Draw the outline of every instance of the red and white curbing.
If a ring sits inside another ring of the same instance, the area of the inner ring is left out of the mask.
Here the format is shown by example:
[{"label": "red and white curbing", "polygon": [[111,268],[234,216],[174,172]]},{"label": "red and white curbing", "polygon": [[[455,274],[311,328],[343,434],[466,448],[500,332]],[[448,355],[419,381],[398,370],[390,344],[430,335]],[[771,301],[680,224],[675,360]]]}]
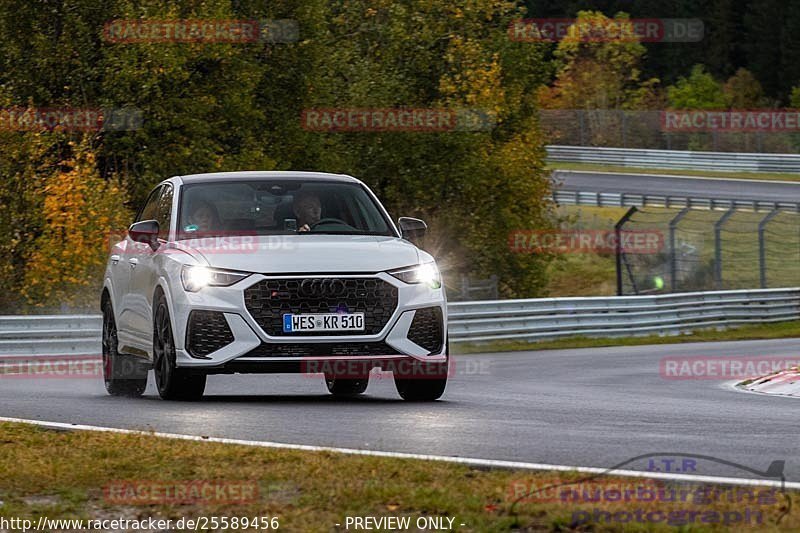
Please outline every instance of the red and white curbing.
[{"label": "red and white curbing", "polygon": [[800,398],[800,368],[785,370],[755,379],[755,380],[742,382],[738,385],[743,389],[752,392],[776,395],[796,397]]}]

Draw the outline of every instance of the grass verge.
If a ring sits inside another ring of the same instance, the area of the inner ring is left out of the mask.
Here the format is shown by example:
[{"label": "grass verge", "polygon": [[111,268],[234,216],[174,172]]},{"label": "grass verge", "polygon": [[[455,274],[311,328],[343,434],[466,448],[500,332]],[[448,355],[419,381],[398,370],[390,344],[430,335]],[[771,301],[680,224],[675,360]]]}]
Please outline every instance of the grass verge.
[{"label": "grass verge", "polygon": [[[124,518],[130,520],[214,517],[278,517],[281,531],[345,531],[346,516],[409,517],[413,525],[419,517],[452,517],[455,531],[640,531],[675,531],[675,524],[649,521],[622,524],[594,512],[634,511],[672,513],[689,520],[686,531],[723,531],[732,527],[723,523],[723,513],[740,512],[738,526],[745,526],[742,502],[719,498],[704,503],[692,496],[673,502],[659,496],[651,502],[639,497],[625,503],[606,496],[593,503],[560,503],[557,491],[530,492],[557,483],[571,482],[570,489],[602,490],[659,486],[668,491],[677,487],[637,478],[598,478],[580,485],[573,484],[586,476],[564,473],[480,469],[447,463],[295,451],[166,439],[145,435],[125,435],[96,432],[56,432],[22,424],[0,423],[0,517],[29,519],[36,523],[39,516],[93,520]],[[109,500],[107,488],[122,481],[166,487],[204,480],[256,484],[258,496],[248,502],[235,504],[220,502],[124,504]],[[750,505],[761,515],[757,523],[752,516],[748,520],[766,532],[800,529],[800,510],[790,505],[793,495],[759,487],[759,501]],[[678,487],[695,495],[702,487],[684,484]],[[774,494],[767,504],[762,495],[766,493]],[[690,520],[684,513],[696,512]]]},{"label": "grass verge", "polygon": [[643,168],[583,163],[553,162],[548,162],[547,167],[552,170],[566,170],[645,174],[675,175],[705,177],[732,178],[740,179],[761,180],[800,181],[800,174],[784,173],[725,171],[719,171]]},{"label": "grass verge", "polygon": [[584,348],[616,346],[628,346],[698,342],[757,340],[800,337],[800,321],[791,321],[778,323],[736,327],[723,330],[708,329],[696,331],[690,334],[663,336],[658,335],[635,337],[601,338],[591,338],[578,336],[554,340],[536,342],[516,341],[498,341],[483,343],[451,343],[451,351],[455,354],[484,353],[497,352]]}]

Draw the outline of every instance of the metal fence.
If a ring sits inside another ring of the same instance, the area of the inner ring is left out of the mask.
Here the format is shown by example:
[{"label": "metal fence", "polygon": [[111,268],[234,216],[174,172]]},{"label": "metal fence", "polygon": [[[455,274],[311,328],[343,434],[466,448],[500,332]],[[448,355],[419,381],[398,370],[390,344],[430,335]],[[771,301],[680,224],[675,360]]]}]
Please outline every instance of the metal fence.
[{"label": "metal fence", "polygon": [[764,289],[799,285],[800,275],[800,213],[793,210],[774,209],[762,212],[746,211],[734,208],[725,210],[638,208],[632,206],[617,224],[617,240],[624,234],[634,235],[643,232],[661,237],[659,249],[647,250],[643,253],[636,249],[617,249],[617,294],[624,295],[655,293],[746,289],[756,287]]},{"label": "metal fence", "polygon": [[[703,328],[795,320],[800,318],[800,288],[706,292],[645,296],[528,299],[457,302],[448,304],[449,322],[449,336],[451,343],[515,340],[533,341],[574,336],[612,337],[677,334]],[[0,355],[32,355],[99,354],[101,318],[98,314],[71,316],[0,316]]]},{"label": "metal fence", "polygon": [[791,154],[740,153],[666,150],[619,148],[608,148],[588,146],[571,146],[551,145],[546,147],[548,160],[552,162],[563,162],[601,164],[628,167],[696,170],[800,173],[800,155]]},{"label": "metal fence", "polygon": [[800,148],[800,134],[792,131],[765,130],[761,131],[737,131],[720,129],[709,131],[682,131],[667,127],[665,112],[660,111],[605,109],[559,109],[539,111],[540,124],[545,136],[552,144],[573,147],[604,147],[628,149],[632,148],[656,150],[677,150],[774,154],[797,153]]},{"label": "metal fence", "polygon": [[101,315],[50,315],[46,316],[0,316],[0,355],[60,355],[83,354],[100,354]]},{"label": "metal fence", "polygon": [[741,211],[770,211],[778,209],[800,212],[800,203],[791,201],[779,202],[755,200],[722,199],[689,197],[677,194],[665,195],[570,191],[554,190],[552,199],[559,205],[582,205],[602,207],[641,207],[690,208],[712,210],[726,210],[734,208]]}]

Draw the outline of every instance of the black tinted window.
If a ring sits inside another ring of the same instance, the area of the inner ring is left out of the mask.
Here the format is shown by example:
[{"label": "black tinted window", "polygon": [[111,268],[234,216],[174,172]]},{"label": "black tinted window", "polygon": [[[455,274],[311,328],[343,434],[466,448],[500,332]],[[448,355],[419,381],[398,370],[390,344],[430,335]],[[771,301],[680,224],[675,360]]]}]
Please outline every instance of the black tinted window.
[{"label": "black tinted window", "polygon": [[249,180],[238,181],[188,184],[182,187],[179,216],[179,238],[189,238],[200,233],[282,234],[301,233],[332,234],[393,235],[391,227],[376,203],[364,188],[358,184],[320,181]]}]

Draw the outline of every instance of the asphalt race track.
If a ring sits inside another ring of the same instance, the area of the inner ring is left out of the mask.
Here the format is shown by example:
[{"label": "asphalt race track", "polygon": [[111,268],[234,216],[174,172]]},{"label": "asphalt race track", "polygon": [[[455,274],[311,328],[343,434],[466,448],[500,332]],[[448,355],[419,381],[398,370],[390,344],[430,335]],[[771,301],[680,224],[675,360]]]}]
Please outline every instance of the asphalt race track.
[{"label": "asphalt race track", "polygon": [[[669,356],[797,356],[800,339],[538,351],[462,356],[457,359],[456,372],[442,400],[431,404],[404,403],[397,395],[391,379],[373,380],[365,396],[341,401],[328,395],[321,378],[291,375],[210,376],[206,399],[199,403],[178,403],[159,400],[151,382],[143,399],[111,398],[97,379],[0,378],[0,416],[131,429],[150,429],[163,432],[302,444],[593,467],[612,467],[640,455],[698,454],[711,456],[765,471],[772,460],[784,460],[787,481],[800,481],[800,466],[797,415],[800,404],[794,399],[744,393],[732,390],[729,382],[705,380],[679,381],[660,378],[659,359]],[[706,460],[696,474],[758,478],[751,473]],[[641,470],[645,468],[641,461],[623,468]]]},{"label": "asphalt race track", "polygon": [[778,202],[800,202],[800,183],[778,181],[683,177],[677,176],[660,176],[649,174],[606,173],[558,170],[553,173],[553,179],[559,189],[566,191],[642,194],[681,197]]}]

